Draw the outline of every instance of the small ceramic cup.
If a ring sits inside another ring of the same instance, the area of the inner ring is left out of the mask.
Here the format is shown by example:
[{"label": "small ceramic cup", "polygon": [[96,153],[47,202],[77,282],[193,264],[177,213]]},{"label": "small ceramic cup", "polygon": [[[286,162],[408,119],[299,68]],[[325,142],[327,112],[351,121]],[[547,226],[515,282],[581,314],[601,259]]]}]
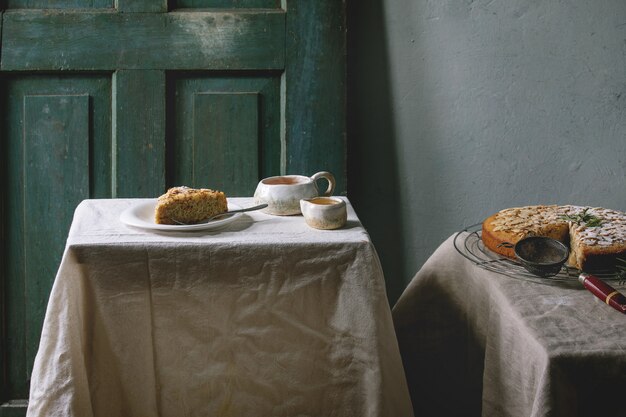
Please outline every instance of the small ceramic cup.
[{"label": "small ceramic cup", "polygon": [[306,222],[310,227],[318,229],[328,230],[341,228],[346,224],[347,216],[346,204],[344,200],[334,197],[314,197],[300,200],[300,208]]},{"label": "small ceramic cup", "polygon": [[[261,180],[258,184],[254,194],[254,200],[255,204],[260,204],[265,203],[269,206],[263,210],[266,213],[274,215],[296,215],[301,213],[299,201],[302,199],[307,199],[319,196],[319,195],[328,196],[332,195],[335,187],[335,178],[331,173],[324,171],[317,173],[310,177],[299,175],[290,175],[270,177]],[[321,194],[318,186],[317,181],[323,178],[328,181],[328,188]]]}]

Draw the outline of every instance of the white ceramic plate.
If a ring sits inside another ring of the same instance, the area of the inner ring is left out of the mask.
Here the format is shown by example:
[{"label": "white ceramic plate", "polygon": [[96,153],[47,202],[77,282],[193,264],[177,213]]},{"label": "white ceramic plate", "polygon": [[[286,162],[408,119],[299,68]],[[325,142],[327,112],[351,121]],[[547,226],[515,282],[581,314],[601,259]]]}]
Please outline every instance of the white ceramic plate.
[{"label": "white ceramic plate", "polygon": [[[225,218],[220,218],[205,223],[186,225],[176,225],[158,224],[154,222],[154,215],[157,199],[146,200],[130,207],[121,213],[120,220],[127,225],[144,229],[166,231],[193,231],[219,229],[235,221],[242,213],[234,213]],[[228,209],[233,210],[242,209],[238,205],[228,202]]]}]

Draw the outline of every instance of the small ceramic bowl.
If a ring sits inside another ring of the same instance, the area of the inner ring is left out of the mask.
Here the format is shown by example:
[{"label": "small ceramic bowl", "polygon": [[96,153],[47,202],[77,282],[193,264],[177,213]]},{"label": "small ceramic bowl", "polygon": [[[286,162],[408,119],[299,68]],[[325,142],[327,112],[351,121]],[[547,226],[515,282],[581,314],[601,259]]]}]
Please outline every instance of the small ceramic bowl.
[{"label": "small ceramic bowl", "polygon": [[334,197],[313,197],[315,198],[304,199],[300,200],[300,208],[306,222],[310,227],[318,229],[328,230],[341,228],[346,224],[347,216],[346,204],[344,200]]},{"label": "small ceramic bowl", "polygon": [[568,247],[559,241],[551,238],[534,236],[522,239],[515,244],[514,248],[515,256],[519,260],[526,270],[535,275],[542,277],[550,277],[558,274],[568,257],[569,253]]}]

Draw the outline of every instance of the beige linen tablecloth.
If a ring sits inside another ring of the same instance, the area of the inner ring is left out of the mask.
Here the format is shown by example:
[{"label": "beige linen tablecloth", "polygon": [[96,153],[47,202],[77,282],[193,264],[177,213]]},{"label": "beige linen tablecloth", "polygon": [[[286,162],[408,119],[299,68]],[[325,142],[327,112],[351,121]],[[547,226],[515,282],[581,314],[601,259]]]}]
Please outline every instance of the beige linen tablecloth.
[{"label": "beige linen tablecloth", "polygon": [[[41,340],[32,375],[28,416],[413,416],[377,253],[350,206],[347,228],[334,231],[321,231],[308,228],[301,216],[278,217],[256,212],[245,214],[225,230],[181,233],[153,232],[127,227],[119,221],[120,212],[142,200],[86,200],[77,207],[65,251],[50,297]],[[251,199],[231,199],[242,207],[252,205]]]},{"label": "beige linen tablecloth", "polygon": [[[571,285],[548,285],[520,280],[479,268],[456,251],[451,236],[430,258],[412,281],[394,307],[393,317],[416,416],[533,416],[626,416],[626,316],[612,309],[575,282]],[[624,292],[626,287],[611,283]]]}]

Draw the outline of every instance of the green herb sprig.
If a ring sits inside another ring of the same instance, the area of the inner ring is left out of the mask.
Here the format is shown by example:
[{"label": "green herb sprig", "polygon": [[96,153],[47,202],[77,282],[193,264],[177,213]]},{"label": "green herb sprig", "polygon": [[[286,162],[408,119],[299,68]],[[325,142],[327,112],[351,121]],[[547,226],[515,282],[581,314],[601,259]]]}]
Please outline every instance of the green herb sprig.
[{"label": "green herb sprig", "polygon": [[583,223],[588,227],[599,227],[602,223],[602,219],[592,214],[588,213],[589,208],[585,208],[582,212],[575,215],[564,215],[560,216],[561,220],[570,221],[579,225]]}]

